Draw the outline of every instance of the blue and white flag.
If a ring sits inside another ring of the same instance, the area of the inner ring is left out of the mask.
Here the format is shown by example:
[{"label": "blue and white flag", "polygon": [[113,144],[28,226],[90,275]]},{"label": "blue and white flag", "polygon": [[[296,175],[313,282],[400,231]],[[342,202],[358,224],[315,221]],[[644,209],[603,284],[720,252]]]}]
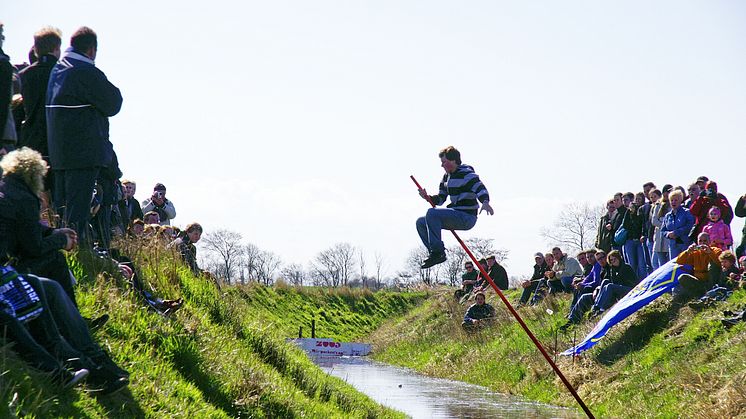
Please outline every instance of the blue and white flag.
[{"label": "blue and white flag", "polygon": [[643,280],[606,312],[600,321],[581,343],[561,353],[561,355],[569,356],[576,355],[591,348],[606,335],[609,329],[652,301],[671,290],[679,284],[678,278],[682,274],[692,274],[692,267],[688,265],[680,265],[671,260],[659,268]]}]

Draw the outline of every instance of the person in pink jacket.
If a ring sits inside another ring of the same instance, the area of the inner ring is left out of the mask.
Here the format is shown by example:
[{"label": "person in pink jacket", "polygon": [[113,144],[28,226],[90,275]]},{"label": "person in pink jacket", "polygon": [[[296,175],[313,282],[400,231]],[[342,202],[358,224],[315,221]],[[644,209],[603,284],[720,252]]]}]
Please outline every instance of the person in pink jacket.
[{"label": "person in pink jacket", "polygon": [[702,231],[708,233],[710,236],[712,245],[717,247],[722,250],[726,250],[732,246],[733,242],[730,226],[724,223],[721,217],[721,210],[717,207],[714,206],[709,209],[708,214],[709,222],[703,227]]}]

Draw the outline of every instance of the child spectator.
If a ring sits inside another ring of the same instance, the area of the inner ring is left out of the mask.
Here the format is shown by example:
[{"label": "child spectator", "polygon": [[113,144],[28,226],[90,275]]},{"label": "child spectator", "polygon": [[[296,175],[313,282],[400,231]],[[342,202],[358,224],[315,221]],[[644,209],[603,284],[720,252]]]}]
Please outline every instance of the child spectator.
[{"label": "child spectator", "polygon": [[200,275],[202,272],[197,263],[197,250],[195,245],[200,239],[203,232],[202,226],[198,223],[192,223],[187,225],[186,230],[182,233],[180,237],[173,241],[169,246],[173,246],[177,248],[183,260],[190,268],[195,275]]},{"label": "child spectator", "polygon": [[708,212],[708,216],[709,222],[703,227],[702,232],[709,233],[712,245],[716,246],[722,250],[726,250],[731,247],[733,243],[733,239],[729,225],[725,224],[721,218],[721,212],[719,208],[713,205]]},{"label": "child spectator", "polygon": [[690,307],[697,309],[703,308],[716,302],[725,300],[732,294],[734,289],[738,287],[743,287],[744,283],[742,278],[742,274],[735,265],[736,261],[735,255],[730,251],[726,250],[720,254],[719,259],[721,266],[721,273],[713,288],[706,292],[704,296],[698,300],[689,304]]}]

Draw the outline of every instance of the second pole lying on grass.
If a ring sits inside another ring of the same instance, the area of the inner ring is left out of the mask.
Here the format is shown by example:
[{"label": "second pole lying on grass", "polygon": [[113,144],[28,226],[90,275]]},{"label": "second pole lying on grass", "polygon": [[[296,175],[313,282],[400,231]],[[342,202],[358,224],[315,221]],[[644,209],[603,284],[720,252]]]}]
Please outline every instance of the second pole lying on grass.
[{"label": "second pole lying on grass", "polygon": [[[449,230],[451,232],[473,262],[475,266],[479,267],[479,271],[488,282],[529,337],[564,384],[573,396],[589,418],[594,418],[593,414],[585,404],[574,388],[565,377],[539,341],[531,331],[523,320],[491,278],[482,265],[477,260],[470,250],[454,230]],[[424,190],[413,176],[410,177],[420,191]],[[435,208],[434,202],[428,196],[427,201]]]}]

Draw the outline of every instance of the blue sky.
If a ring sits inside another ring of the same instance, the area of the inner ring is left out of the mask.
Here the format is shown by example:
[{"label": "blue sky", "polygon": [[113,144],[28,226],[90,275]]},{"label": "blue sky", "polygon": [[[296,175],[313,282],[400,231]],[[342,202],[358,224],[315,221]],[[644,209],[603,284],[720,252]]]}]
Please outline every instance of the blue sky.
[{"label": "blue sky", "polygon": [[[122,91],[125,100],[121,113],[111,119],[111,134],[125,177],[138,181],[138,199],[145,199],[156,182],[164,183],[177,210],[176,225],[199,220],[208,231],[223,227],[241,232],[247,240],[281,255],[285,262],[306,264],[319,251],[343,240],[361,248],[372,258],[376,251],[386,256],[389,274],[401,268],[408,252],[420,244],[413,223],[427,208],[408,178],[411,173],[431,191],[442,175],[436,151],[451,144],[461,149],[464,161],[475,167],[490,191],[496,216],[482,216],[476,227],[462,237],[486,237],[512,252],[506,266],[511,276],[529,273],[534,251],[550,248],[539,235],[540,228],[551,224],[564,202],[583,201],[599,204],[616,191],[638,191],[647,180],[685,186],[703,173],[716,180],[733,205],[746,190],[742,166],[746,128],[746,5],[740,1],[569,2],[321,1],[228,2],[221,0],[188,6],[181,2],[29,1],[4,7],[5,50],[15,62],[23,61],[37,29],[48,24],[62,29],[66,46],[74,29],[87,24],[100,34],[97,64]],[[739,239],[743,219],[737,219],[731,227]]]}]

